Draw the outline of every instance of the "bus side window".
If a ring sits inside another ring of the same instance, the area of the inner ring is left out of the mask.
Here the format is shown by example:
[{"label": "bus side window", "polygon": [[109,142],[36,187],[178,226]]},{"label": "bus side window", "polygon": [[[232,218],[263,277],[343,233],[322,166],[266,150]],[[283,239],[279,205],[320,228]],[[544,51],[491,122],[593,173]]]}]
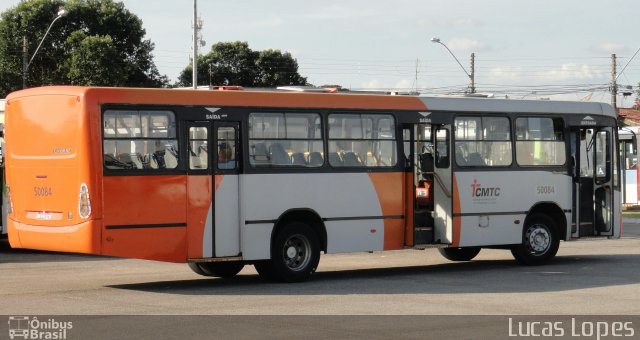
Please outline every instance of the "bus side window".
[{"label": "bus side window", "polygon": [[236,158],[237,152],[237,133],[234,127],[218,127],[217,132],[218,139],[217,144],[218,149],[217,152],[217,168],[223,170],[232,170],[237,168]]},{"label": "bus side window", "polygon": [[435,163],[437,168],[448,168],[450,163],[449,152],[449,133],[447,129],[441,128],[436,129],[436,143],[435,147],[436,155]]},{"label": "bus side window", "polygon": [[208,128],[203,126],[195,126],[189,128],[189,168],[192,170],[196,170],[207,169],[209,164],[208,155],[207,142],[208,144]]}]

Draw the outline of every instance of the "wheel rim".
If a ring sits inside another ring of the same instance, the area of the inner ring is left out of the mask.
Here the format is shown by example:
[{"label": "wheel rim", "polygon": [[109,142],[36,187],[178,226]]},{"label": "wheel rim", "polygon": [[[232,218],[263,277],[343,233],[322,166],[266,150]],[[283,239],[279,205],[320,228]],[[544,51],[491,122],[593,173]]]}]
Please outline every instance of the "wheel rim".
[{"label": "wheel rim", "polygon": [[544,225],[540,224],[535,224],[529,227],[525,236],[527,248],[531,254],[536,255],[542,255],[548,251],[551,245],[551,235],[548,229]]},{"label": "wheel rim", "polygon": [[288,238],[284,244],[282,253],[284,262],[287,268],[293,271],[301,271],[308,265],[311,259],[311,245],[308,239],[302,235],[293,235]]}]

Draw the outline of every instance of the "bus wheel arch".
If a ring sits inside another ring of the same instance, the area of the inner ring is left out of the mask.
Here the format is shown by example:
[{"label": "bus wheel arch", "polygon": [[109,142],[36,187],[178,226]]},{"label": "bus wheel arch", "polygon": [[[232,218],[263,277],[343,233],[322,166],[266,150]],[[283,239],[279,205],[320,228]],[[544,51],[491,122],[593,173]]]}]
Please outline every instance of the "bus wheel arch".
[{"label": "bus wheel arch", "polygon": [[306,224],[313,229],[320,243],[320,249],[326,253],[327,251],[327,235],[326,228],[322,219],[316,211],[308,208],[296,208],[294,209],[290,209],[281,214],[274,225],[271,235],[271,245],[282,228],[291,223],[296,222],[300,222]]},{"label": "bus wheel arch", "polygon": [[532,207],[529,211],[525,220],[524,226],[526,226],[530,219],[534,216],[539,214],[546,215],[554,221],[556,221],[555,224],[557,235],[561,240],[567,240],[567,222],[565,213],[556,203],[550,202],[539,202]]},{"label": "bus wheel arch", "polygon": [[558,226],[560,223],[555,222],[551,215],[544,213],[535,213],[527,216],[522,231],[522,243],[513,246],[511,249],[512,254],[518,263],[525,265],[542,265],[554,258],[559,248],[560,237],[561,233]]},{"label": "bus wheel arch", "polygon": [[309,209],[293,209],[286,212],[278,219],[272,232],[270,248],[270,259],[255,262],[254,266],[260,276],[267,281],[297,282],[306,281],[317,268],[322,250],[326,251],[326,230],[322,221],[318,214]]}]

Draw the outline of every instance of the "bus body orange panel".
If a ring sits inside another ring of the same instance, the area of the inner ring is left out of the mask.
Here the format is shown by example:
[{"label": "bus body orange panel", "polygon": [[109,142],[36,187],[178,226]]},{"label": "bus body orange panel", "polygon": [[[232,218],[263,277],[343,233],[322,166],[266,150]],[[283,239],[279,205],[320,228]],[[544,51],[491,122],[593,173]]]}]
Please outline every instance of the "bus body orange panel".
[{"label": "bus body orange panel", "polygon": [[61,227],[55,227],[39,226],[19,223],[10,219],[8,220],[9,232],[9,236],[12,247],[42,250],[80,253],[100,255],[100,234],[101,224],[99,220],[91,220],[80,224]]},{"label": "bus body orange panel", "polygon": [[413,200],[415,199],[414,195],[414,180],[412,171],[405,174],[405,193],[404,197],[405,213],[405,246],[414,246],[414,207]]},{"label": "bus body orange panel", "polygon": [[182,227],[173,227],[169,228],[150,228],[130,229],[105,230],[103,240],[103,255],[127,258],[132,258],[161,261],[169,262],[182,263],[186,262],[186,228]]},{"label": "bus body orange panel", "polygon": [[187,260],[186,177],[182,175],[168,175],[166,176],[105,176],[103,180],[103,218],[102,249],[104,255],[176,262],[183,262]]},{"label": "bus body orange panel", "polygon": [[217,191],[223,179],[224,175],[216,175],[214,176],[215,180],[215,187],[214,192],[218,192]]},{"label": "bus body orange panel", "polygon": [[417,97],[401,96],[375,95],[343,94],[295,93],[248,91],[201,91],[183,90],[149,89],[86,88],[84,89],[89,97],[97,96],[99,101],[105,103],[124,103],[170,105],[204,105],[237,106],[243,107],[252,106],[311,108],[369,109],[394,110],[426,110],[425,104]]},{"label": "bus body orange panel", "polygon": [[392,217],[384,219],[384,250],[404,249],[405,233],[405,226],[404,219],[398,218],[400,216],[404,216],[403,196],[404,178],[404,173],[400,172],[388,173],[370,173],[369,176],[374,186],[380,203],[383,216]]},{"label": "bus body orange panel", "polygon": [[[15,210],[8,216],[12,232],[10,240],[14,247],[21,247],[45,250],[91,253],[96,254],[100,253],[100,221],[95,219],[101,214],[99,187],[95,185],[97,178],[91,162],[90,138],[91,134],[87,127],[90,118],[83,113],[84,106],[77,95],[67,93],[54,96],[20,96],[10,95],[7,101],[6,158],[6,180],[11,189],[11,199]],[[87,218],[79,217],[79,196],[81,184],[86,184],[92,204],[92,214]]]},{"label": "bus body orange panel", "polygon": [[461,210],[460,199],[456,176],[454,173],[453,178],[453,199],[452,224],[453,222],[452,231],[452,246],[458,247],[460,243],[461,231],[461,215],[460,217]]},{"label": "bus body orange panel", "polygon": [[206,220],[209,209],[212,208],[212,183],[210,174],[202,176],[189,176],[187,180],[188,188],[188,204],[187,225],[188,247],[188,258],[203,258],[203,244]]},{"label": "bus body orange panel", "polygon": [[[88,157],[88,132],[85,125],[87,120],[82,114],[81,107],[75,96],[42,96],[21,98],[17,100],[10,100],[8,105],[7,124],[8,128],[6,132],[7,184],[16,186],[12,192],[12,200],[17,209],[13,212],[11,217],[20,223],[50,226],[62,226],[78,224],[87,221],[78,217],[78,197],[81,183],[87,183],[91,194],[95,193],[91,180]],[[34,142],[41,139],[47,143]]]},{"label": "bus body orange panel", "polygon": [[[55,168],[52,164],[51,168],[24,167],[12,173],[9,183],[20,186],[28,190],[15,190],[11,186],[12,203],[18,208],[12,213],[12,218],[21,223],[54,227],[59,226],[68,226],[83,222],[78,213],[78,197],[80,190],[80,182],[77,177],[75,168]],[[70,177],[69,173],[73,173]]]},{"label": "bus body orange panel", "polygon": [[52,86],[23,90],[7,97],[43,95],[70,95],[80,98],[84,97],[89,105],[99,105],[103,103],[110,103],[166,105],[201,105],[238,106],[242,107],[253,106],[313,108],[359,109],[398,110],[425,110],[426,106],[419,97],[360,94],[295,93],[291,92],[255,91],[205,91],[161,89],[106,88],[98,88],[63,86]]}]

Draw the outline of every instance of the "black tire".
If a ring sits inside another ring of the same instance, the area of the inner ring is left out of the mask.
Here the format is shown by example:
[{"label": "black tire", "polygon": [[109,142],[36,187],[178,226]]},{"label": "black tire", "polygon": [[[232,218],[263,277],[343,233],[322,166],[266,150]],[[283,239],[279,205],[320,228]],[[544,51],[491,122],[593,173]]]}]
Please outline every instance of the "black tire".
[{"label": "black tire", "polygon": [[208,275],[203,271],[199,265],[199,263],[189,262],[187,263],[190,269],[195,273],[199,275],[206,276]]},{"label": "black tire", "polygon": [[263,261],[259,261],[254,263],[254,266],[259,275],[263,280],[268,281],[276,281],[276,278],[274,270],[270,260],[265,260]]},{"label": "black tire", "polygon": [[244,262],[234,261],[228,262],[212,262],[192,263],[188,263],[189,267],[197,274],[205,276],[227,278],[232,277],[236,275],[242,270],[244,266]]},{"label": "black tire", "polygon": [[559,242],[560,242],[558,230],[555,222],[549,216],[542,214],[534,214],[527,219],[527,223],[523,229],[523,236],[522,243],[511,248],[512,253],[517,262],[523,265],[541,265],[547,263],[556,255],[559,248]]},{"label": "black tire", "polygon": [[271,247],[271,260],[258,262],[254,265],[261,277],[271,281],[290,282],[302,282],[308,280],[317,267],[320,257],[320,246],[317,236],[311,227],[303,223],[297,222],[293,222],[283,227],[274,238]]},{"label": "black tire", "polygon": [[455,248],[438,248],[438,250],[442,256],[449,260],[454,261],[469,261],[477,256],[481,249],[480,247],[461,247]]}]

